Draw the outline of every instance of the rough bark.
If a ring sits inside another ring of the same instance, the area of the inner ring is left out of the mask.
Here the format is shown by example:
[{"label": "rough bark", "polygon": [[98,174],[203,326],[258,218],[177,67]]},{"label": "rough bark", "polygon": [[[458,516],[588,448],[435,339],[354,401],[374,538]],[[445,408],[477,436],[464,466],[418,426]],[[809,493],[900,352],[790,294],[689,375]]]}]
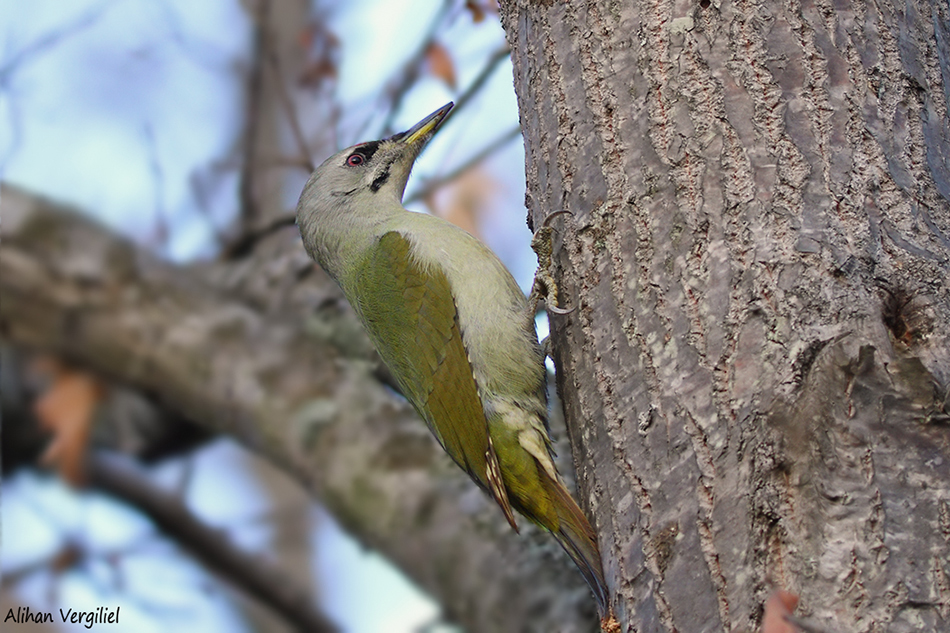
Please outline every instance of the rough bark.
[{"label": "rough bark", "polygon": [[627,632],[757,630],[762,606],[773,584],[802,594],[797,613],[834,631],[950,630],[950,433],[947,398],[950,379],[950,10],[945,0],[843,1],[562,2],[514,0],[501,3],[526,141],[527,203],[532,224],[562,209],[555,254],[563,301],[577,307],[573,314],[553,317],[552,335],[561,394],[572,435],[584,502],[592,508],[618,616]]},{"label": "rough bark", "polygon": [[592,631],[595,622],[594,605],[584,582],[553,540],[522,522],[522,536],[514,535],[496,506],[451,462],[407,404],[376,378],[363,335],[335,307],[338,293],[313,265],[308,263],[296,236],[267,261],[239,261],[198,269],[183,269],[158,261],[78,214],[8,186],[0,192],[3,246],[0,250],[0,331],[9,343],[54,352],[143,392],[168,409],[215,430],[231,434],[249,448],[286,470],[321,500],[350,533],[392,560],[444,605],[446,617],[473,632],[524,631]]}]

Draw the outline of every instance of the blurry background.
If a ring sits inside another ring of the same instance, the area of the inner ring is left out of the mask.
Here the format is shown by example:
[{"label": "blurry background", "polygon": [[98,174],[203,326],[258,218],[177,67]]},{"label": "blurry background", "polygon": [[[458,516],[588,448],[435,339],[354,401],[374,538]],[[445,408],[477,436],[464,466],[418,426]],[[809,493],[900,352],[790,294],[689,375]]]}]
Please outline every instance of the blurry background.
[{"label": "blurry background", "polygon": [[[248,234],[267,239],[271,227],[284,227],[308,174],[307,160],[318,163],[338,148],[403,130],[451,99],[458,110],[419,160],[407,190],[408,207],[444,215],[489,243],[527,291],[535,263],[525,225],[523,156],[509,62],[494,0],[360,0],[349,2],[238,0],[0,0],[0,181],[73,205],[167,260],[182,263],[210,262],[246,248]],[[54,420],[54,400],[61,399],[68,414],[85,411],[82,397],[68,390],[84,380],[52,359],[31,357],[4,345],[4,473],[2,493],[2,616],[22,605],[37,611],[121,606],[121,627],[107,630],[155,632],[181,627],[209,632],[285,630],[284,621],[205,569],[177,542],[134,508],[94,489],[70,484],[69,460],[47,459],[53,468],[38,468],[36,448],[50,445],[49,428],[27,441],[11,432],[9,412],[17,406]],[[437,606],[380,557],[348,538],[296,484],[228,439],[198,438],[190,449],[173,447],[152,459],[151,481],[240,548],[266,555],[319,598],[321,610],[347,632],[446,631]],[[45,630],[33,623],[17,626],[7,621],[2,630]],[[261,130],[271,119],[282,121],[270,132]],[[281,77],[285,89],[267,82]],[[11,394],[28,394],[11,405]]]}]

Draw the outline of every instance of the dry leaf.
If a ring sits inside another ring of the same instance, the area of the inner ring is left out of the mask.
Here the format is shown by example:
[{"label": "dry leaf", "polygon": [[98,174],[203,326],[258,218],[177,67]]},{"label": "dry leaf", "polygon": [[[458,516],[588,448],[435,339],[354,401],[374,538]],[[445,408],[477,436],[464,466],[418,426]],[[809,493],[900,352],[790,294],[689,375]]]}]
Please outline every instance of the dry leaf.
[{"label": "dry leaf", "polygon": [[487,170],[477,166],[466,171],[428,198],[426,202],[430,209],[437,209],[438,215],[478,237],[482,216],[488,214],[499,186]]},{"label": "dry leaf", "polygon": [[471,13],[473,22],[478,23],[484,20],[485,16],[484,9],[476,2],[472,0],[467,0],[465,4],[466,9]]},{"label": "dry leaf", "polygon": [[497,0],[488,0],[485,2],[479,2],[475,0],[467,0],[464,7],[471,13],[473,22],[478,23],[484,20],[486,14],[490,13],[497,16],[499,10]]},{"label": "dry leaf", "polygon": [[69,570],[76,566],[84,557],[83,549],[76,543],[67,541],[59,551],[54,556],[50,562],[50,566],[53,572],[58,574]]},{"label": "dry leaf", "polygon": [[762,622],[761,633],[800,633],[800,629],[786,620],[786,616],[791,615],[798,603],[799,595],[778,588],[771,595],[765,603],[764,614]]},{"label": "dry leaf", "polygon": [[332,80],[337,78],[340,41],[335,35],[321,23],[314,22],[301,31],[298,37],[298,44],[302,47],[305,60],[297,79],[300,86],[311,88],[319,87],[324,80]]},{"label": "dry leaf", "polygon": [[318,36],[321,27],[316,23],[312,22],[298,33],[297,40],[298,45],[305,53],[311,50]]},{"label": "dry leaf", "polygon": [[315,60],[305,66],[298,77],[298,82],[300,86],[313,88],[319,86],[324,79],[337,79],[337,67],[328,59],[323,59]]},{"label": "dry leaf", "polygon": [[83,484],[83,464],[88,445],[95,412],[104,395],[104,387],[98,379],[87,372],[67,367],[58,361],[46,358],[36,362],[35,369],[47,374],[52,381],[50,385],[34,404],[34,412],[42,427],[51,432],[53,437],[40,459],[41,464],[54,467],[65,481],[75,486]]},{"label": "dry leaf", "polygon": [[447,48],[437,42],[432,41],[426,49],[425,58],[427,62],[428,70],[432,75],[442,80],[453,90],[456,88],[456,78],[454,64]]}]

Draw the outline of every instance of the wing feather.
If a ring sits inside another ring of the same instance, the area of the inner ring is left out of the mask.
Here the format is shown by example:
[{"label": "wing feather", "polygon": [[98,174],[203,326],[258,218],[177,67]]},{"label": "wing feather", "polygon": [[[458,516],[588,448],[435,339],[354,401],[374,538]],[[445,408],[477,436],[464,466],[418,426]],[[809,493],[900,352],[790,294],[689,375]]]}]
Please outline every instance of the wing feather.
[{"label": "wing feather", "polygon": [[501,507],[512,527],[517,528],[495,451],[491,443],[488,424],[459,325],[457,310],[447,276],[436,266],[423,266],[412,257],[411,244],[402,234],[394,231],[383,235],[361,265],[353,281],[353,303],[367,328],[379,354],[390,369],[407,398],[415,407],[446,451],[483,489],[487,490]]}]

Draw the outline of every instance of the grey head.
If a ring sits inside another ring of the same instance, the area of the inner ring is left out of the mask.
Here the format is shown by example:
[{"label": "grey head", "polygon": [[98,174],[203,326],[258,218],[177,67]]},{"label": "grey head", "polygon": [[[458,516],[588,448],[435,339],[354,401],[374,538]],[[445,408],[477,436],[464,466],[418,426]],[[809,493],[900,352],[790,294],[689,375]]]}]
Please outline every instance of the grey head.
[{"label": "grey head", "polygon": [[365,228],[381,216],[402,208],[401,202],[408,179],[415,160],[443,122],[454,105],[452,101],[437,110],[406,131],[381,140],[361,143],[345,149],[326,159],[313,173],[304,187],[297,206],[297,223],[307,250],[332,276],[337,277],[336,271],[343,249],[366,234]]},{"label": "grey head", "polygon": [[335,203],[346,203],[356,200],[370,204],[383,198],[394,199],[400,203],[410,173],[415,160],[443,122],[454,105],[450,102],[428,116],[408,130],[381,140],[361,143],[340,151],[327,159],[314,171],[304,188],[297,210],[299,221],[309,202],[327,198],[336,199]]}]

